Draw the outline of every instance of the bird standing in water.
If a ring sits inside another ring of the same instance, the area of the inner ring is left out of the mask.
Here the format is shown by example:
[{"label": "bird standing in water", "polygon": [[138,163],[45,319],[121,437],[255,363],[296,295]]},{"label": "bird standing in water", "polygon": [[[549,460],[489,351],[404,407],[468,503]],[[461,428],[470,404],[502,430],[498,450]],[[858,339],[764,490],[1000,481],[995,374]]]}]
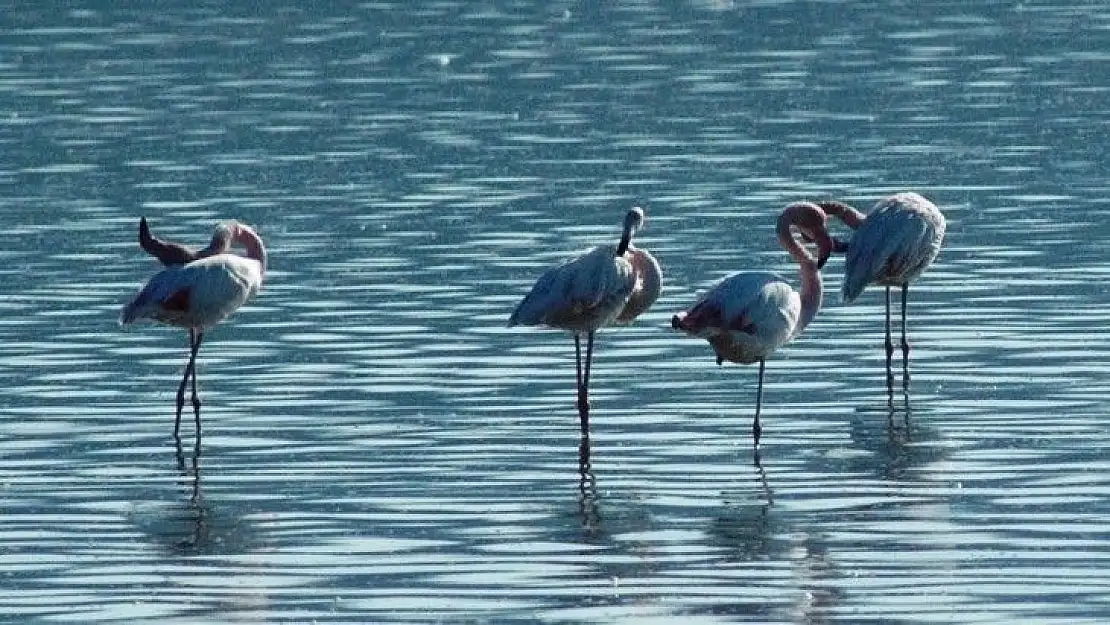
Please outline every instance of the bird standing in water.
[{"label": "bird standing in water", "polygon": [[818,203],[828,214],[841,220],[854,232],[846,247],[846,260],[841,295],[845,303],[852,303],[869,284],[885,286],[886,320],[885,329],[886,368],[888,391],[893,392],[892,360],[894,348],[891,329],[891,286],[901,286],[901,347],[903,358],[903,388],[909,388],[909,346],[906,327],[908,286],[931,264],[940,251],[946,229],[946,221],[939,209],[929,200],[914,192],[903,192],[879,200],[868,215],[841,201],[824,201]]},{"label": "bird standing in water", "polygon": [[[601,245],[566,261],[544,273],[511,315],[508,325],[543,325],[572,332],[576,351],[578,407],[582,436],[589,436],[589,410],[588,391],[595,333],[601,328],[612,323],[627,324],[649,308],[659,296],[661,288],[661,271],[658,263],[648,251],[631,245],[634,233],[643,226],[645,216],[642,208],[634,207],[625,216],[621,239],[617,245]],[[586,355],[583,365],[581,337],[586,334]]]},{"label": "bird standing in water", "polygon": [[[146,320],[155,321],[184,328],[189,331],[190,355],[177,395],[174,435],[178,440],[186,385],[192,378],[192,403],[194,408],[196,431],[196,449],[199,454],[201,437],[200,402],[197,392],[196,359],[205,331],[232,314],[260,289],[266,269],[267,255],[263,241],[253,229],[234,220],[220,223],[209,247],[196,253],[183,246],[158,240],[150,234],[144,219],[140,224],[140,243],[144,249],[169,266],[154,275],[123,309],[120,316],[120,324],[125,325]],[[248,253],[246,257],[228,253],[232,242],[242,245]]]},{"label": "bird standing in water", "polygon": [[[759,444],[762,431],[760,417],[765,361],[776,349],[799,335],[812,320],[821,307],[823,288],[820,272],[833,248],[833,242],[827,231],[827,215],[815,204],[803,202],[788,205],[778,218],[776,232],[781,245],[799,265],[801,293],[796,292],[782,275],[758,271],[736,273],[717,283],[688,310],[672,317],[672,327],[693,336],[706,339],[714,349],[718,364],[728,361],[743,364],[759,363],[759,376],[755,412],[752,429],[756,465],[760,462]],[[793,230],[797,230],[803,238],[816,244],[818,257],[813,257],[795,237]]]}]

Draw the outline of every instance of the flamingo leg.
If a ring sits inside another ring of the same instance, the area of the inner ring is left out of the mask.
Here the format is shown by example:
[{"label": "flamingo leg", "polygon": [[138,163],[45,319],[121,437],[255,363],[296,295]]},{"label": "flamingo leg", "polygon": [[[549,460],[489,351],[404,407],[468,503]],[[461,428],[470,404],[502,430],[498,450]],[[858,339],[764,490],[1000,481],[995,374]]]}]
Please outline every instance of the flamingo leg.
[{"label": "flamingo leg", "polygon": [[595,333],[589,330],[587,337],[586,355],[579,390],[578,403],[578,407],[580,418],[581,431],[583,436],[588,436],[589,432],[589,426],[588,421],[590,405],[588,399],[588,393],[591,364]]},{"label": "flamingo leg", "polygon": [[576,387],[579,397],[581,396],[582,386],[582,360],[580,340],[580,335],[576,332],[574,336],[576,356],[576,381],[577,379]]},{"label": "flamingo leg", "polygon": [[910,347],[907,336],[907,314],[908,292],[908,284],[903,284],[901,291],[901,304],[902,308],[901,327],[901,344],[903,359],[903,389],[908,388],[910,376],[909,371],[909,357]]},{"label": "flamingo leg", "polygon": [[185,400],[185,390],[191,376],[195,374],[195,362],[196,350],[198,346],[196,332],[190,328],[189,333],[190,356],[180,385],[176,397],[176,409],[174,435],[175,439],[180,439],[179,431],[180,427],[181,415]]},{"label": "flamingo leg", "polygon": [[754,444],[755,463],[758,467],[760,463],[760,439],[762,432],[762,427],[760,421],[760,415],[763,389],[763,385],[765,366],[765,360],[760,360],[759,365],[759,373],[756,402],[756,408],[752,428],[752,432]]},{"label": "flamingo leg", "polygon": [[203,338],[203,332],[197,332],[196,337],[191,356],[192,368],[192,404],[194,409],[195,425],[195,454],[194,459],[199,456],[201,444],[201,418],[200,413],[201,403],[198,395],[197,386],[197,380],[195,359]]},{"label": "flamingo leg", "polygon": [[886,307],[885,326],[886,371],[888,391],[892,392],[893,386],[892,358],[894,350],[891,331],[891,289],[888,285],[885,289],[885,303]]}]

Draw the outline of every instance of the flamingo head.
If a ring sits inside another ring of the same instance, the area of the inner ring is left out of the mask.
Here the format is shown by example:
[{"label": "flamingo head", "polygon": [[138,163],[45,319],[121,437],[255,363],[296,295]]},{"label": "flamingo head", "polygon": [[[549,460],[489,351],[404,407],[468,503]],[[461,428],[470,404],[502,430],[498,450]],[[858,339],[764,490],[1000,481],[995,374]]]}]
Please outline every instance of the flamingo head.
[{"label": "flamingo head", "polygon": [[817,249],[817,257],[816,264],[818,269],[822,269],[833,251],[844,244],[837,242],[827,231],[827,214],[817,205],[806,202],[790,205],[783,214],[783,219],[796,228],[803,241],[814,244]]},{"label": "flamingo head", "polygon": [[630,209],[627,213],[624,222],[624,230],[630,234],[641,229],[646,219],[644,210],[637,206]]},{"label": "flamingo head", "polygon": [[247,225],[236,220],[227,220],[220,223],[220,228],[226,228],[233,241],[241,245],[246,249],[247,257],[260,261],[263,274],[267,268],[267,254],[261,238],[254,229]]},{"label": "flamingo head", "polygon": [[621,238],[616,250],[616,256],[622,256],[628,249],[631,243],[633,234],[641,228],[645,221],[645,214],[642,208],[638,207],[632,207],[626,214],[623,225],[623,230]]}]

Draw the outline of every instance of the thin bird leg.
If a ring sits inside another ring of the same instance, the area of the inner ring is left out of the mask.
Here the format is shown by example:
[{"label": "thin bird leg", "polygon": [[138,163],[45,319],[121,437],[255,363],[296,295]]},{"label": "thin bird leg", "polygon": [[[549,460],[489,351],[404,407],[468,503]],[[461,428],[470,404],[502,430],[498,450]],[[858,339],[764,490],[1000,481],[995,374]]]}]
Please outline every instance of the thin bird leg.
[{"label": "thin bird leg", "polygon": [[203,338],[203,333],[198,331],[192,351],[192,355],[191,359],[193,363],[192,372],[192,404],[194,409],[195,423],[195,454],[194,459],[199,456],[201,444],[201,419],[200,412],[201,404],[197,390],[197,380],[195,359]]},{"label": "thin bird leg", "polygon": [[752,430],[754,445],[754,457],[756,466],[760,466],[760,439],[762,431],[762,427],[760,421],[760,416],[763,388],[765,364],[765,360],[760,360],[759,365],[759,374],[757,392],[755,416],[753,421]]},{"label": "thin bird leg", "polygon": [[583,385],[583,367],[580,340],[580,335],[575,332],[576,364],[577,386],[577,404],[580,417],[582,437],[588,437],[588,418],[586,414],[583,410],[585,391]]},{"label": "thin bird leg", "polygon": [[181,436],[179,435],[181,415],[185,400],[185,389],[190,377],[194,373],[196,349],[195,348],[197,340],[195,331],[190,328],[189,334],[190,357],[187,363],[183,377],[176,396],[176,411],[174,433],[174,437],[179,440]]},{"label": "thin bird leg", "polygon": [[589,428],[588,421],[590,405],[588,398],[589,381],[595,333],[590,330],[587,335],[587,341],[585,362],[578,401],[578,406],[581,423],[581,431],[583,436],[589,436]]},{"label": "thin bird leg", "polygon": [[894,350],[891,331],[891,289],[888,285],[885,290],[886,317],[885,318],[885,339],[886,361],[886,370],[888,391],[892,393],[893,385],[892,358]]},{"label": "thin bird leg", "polygon": [[901,343],[903,358],[903,389],[908,389],[910,376],[909,371],[909,357],[910,347],[907,336],[907,314],[908,292],[908,284],[903,284],[901,291],[902,316],[901,321]]}]

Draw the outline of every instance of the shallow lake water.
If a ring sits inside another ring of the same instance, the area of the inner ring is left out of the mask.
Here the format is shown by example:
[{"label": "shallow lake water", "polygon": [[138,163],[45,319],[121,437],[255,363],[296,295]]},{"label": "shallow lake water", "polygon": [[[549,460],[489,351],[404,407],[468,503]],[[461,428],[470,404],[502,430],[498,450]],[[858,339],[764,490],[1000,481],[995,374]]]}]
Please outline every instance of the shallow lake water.
[{"label": "shallow lake water", "polygon": [[[13,623],[1105,623],[1110,617],[1110,427],[1106,422],[1110,366],[1108,151],[1110,144],[1110,9],[1101,3],[640,0],[631,2],[370,2],[359,5],[180,2],[9,7],[0,38],[0,203],[5,217],[0,262],[0,620]],[[866,209],[881,196],[908,188],[928,195],[948,216],[948,235],[938,260],[910,289],[911,385],[906,393],[885,390],[882,291],[872,287],[853,306],[839,303],[842,258],[827,264],[825,307],[806,331],[766,364],[762,471],[750,462],[757,367],[717,366],[708,345],[671,331],[668,320],[716,279],[745,268],[798,273],[773,236],[776,214],[794,199],[839,197]],[[193,456],[191,417],[179,452],[172,437],[174,397],[188,351],[185,331],[158,326],[117,327],[119,308],[158,267],[134,242],[141,214],[166,238],[203,245],[218,219],[237,218],[258,228],[271,260],[262,293],[207,336],[198,361],[204,437],[201,457]],[[649,218],[639,240],[664,266],[663,296],[632,325],[600,332],[591,383],[593,407],[588,445],[578,436],[572,339],[557,331],[505,327],[509,314],[543,269],[581,248],[615,241],[625,209],[643,205]]]}]

